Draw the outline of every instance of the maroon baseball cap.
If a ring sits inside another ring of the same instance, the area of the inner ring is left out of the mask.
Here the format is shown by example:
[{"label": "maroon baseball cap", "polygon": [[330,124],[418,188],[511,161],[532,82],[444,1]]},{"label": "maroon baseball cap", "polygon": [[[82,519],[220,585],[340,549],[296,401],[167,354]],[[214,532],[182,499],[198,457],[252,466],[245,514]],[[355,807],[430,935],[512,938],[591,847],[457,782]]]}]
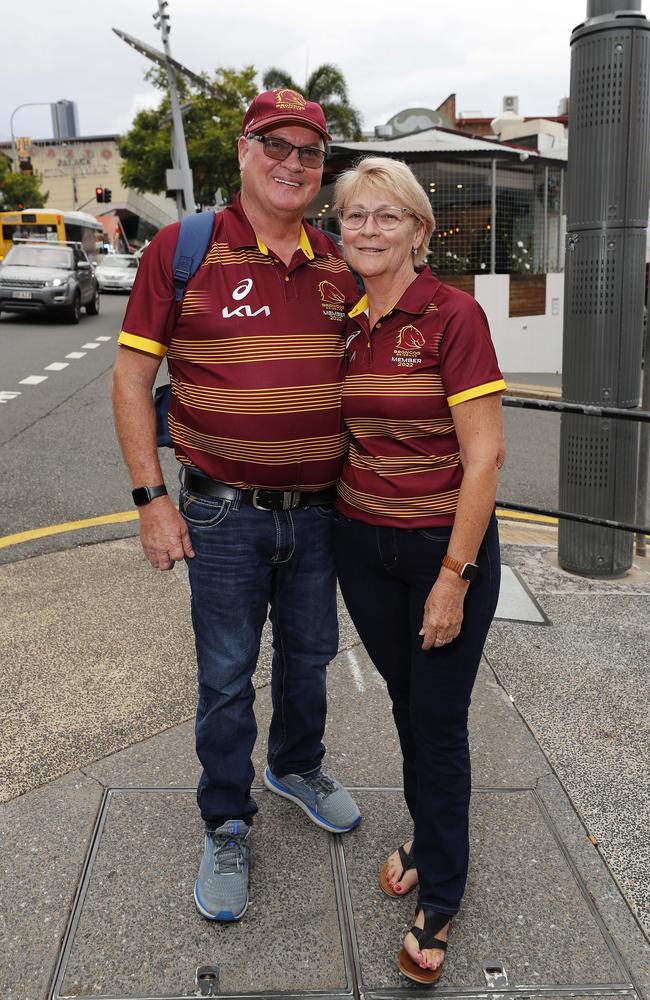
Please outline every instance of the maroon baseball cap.
[{"label": "maroon baseball cap", "polygon": [[326,141],[331,139],[323,110],[319,104],[306,99],[296,91],[288,88],[278,88],[256,95],[243,118],[242,129],[243,135],[281,125],[302,125],[313,129],[320,133]]}]

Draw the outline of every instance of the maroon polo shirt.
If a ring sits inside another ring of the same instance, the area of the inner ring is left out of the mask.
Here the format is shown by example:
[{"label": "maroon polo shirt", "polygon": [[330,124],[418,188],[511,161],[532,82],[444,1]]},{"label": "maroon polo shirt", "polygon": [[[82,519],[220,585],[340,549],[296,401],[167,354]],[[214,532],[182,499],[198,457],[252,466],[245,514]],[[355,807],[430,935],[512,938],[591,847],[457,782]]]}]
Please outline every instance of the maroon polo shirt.
[{"label": "maroon polo shirt", "polygon": [[343,392],[343,415],[352,440],[338,489],[337,508],[345,515],[372,524],[411,528],[453,525],[462,475],[458,442],[451,413],[454,405],[505,389],[484,312],[472,296],[442,283],[427,269],[418,275],[395,306],[369,331],[366,296],[349,312],[357,327],[348,332],[348,369]]},{"label": "maroon polo shirt", "polygon": [[177,459],[219,481],[239,487],[319,490],[337,481],[348,444],[341,416],[344,346],[343,334],[348,310],[358,296],[354,280],[330,239],[306,223],[302,228],[300,242],[288,266],[258,239],[236,198],[234,204],[216,215],[211,246],[201,267],[188,283],[180,310],[175,302],[171,267],[180,224],[169,225],[159,232],[142,256],[118,344],[168,359],[173,396],[168,415]]}]

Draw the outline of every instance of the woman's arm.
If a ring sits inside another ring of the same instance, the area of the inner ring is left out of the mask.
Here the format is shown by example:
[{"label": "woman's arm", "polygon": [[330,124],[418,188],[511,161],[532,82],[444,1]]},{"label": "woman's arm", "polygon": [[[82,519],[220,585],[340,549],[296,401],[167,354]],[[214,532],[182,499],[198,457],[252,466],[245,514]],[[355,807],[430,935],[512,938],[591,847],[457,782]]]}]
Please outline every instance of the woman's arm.
[{"label": "woman's arm", "polygon": [[[503,436],[501,393],[469,400],[453,406],[451,410],[459,445],[463,476],[454,523],[447,550],[449,556],[463,563],[474,562],[494,508],[498,475],[506,454]],[[453,640],[460,632],[463,616],[463,602],[470,584],[443,566],[425,603],[422,627],[423,649],[443,645]]]}]

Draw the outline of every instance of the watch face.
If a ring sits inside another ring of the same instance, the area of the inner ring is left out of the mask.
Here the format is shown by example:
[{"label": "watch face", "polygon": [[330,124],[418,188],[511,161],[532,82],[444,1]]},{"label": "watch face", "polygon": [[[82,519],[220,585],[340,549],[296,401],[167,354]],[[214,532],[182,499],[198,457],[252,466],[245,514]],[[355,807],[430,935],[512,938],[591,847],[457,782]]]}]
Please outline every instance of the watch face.
[{"label": "watch face", "polygon": [[143,506],[150,502],[149,490],[145,487],[140,487],[132,490],[132,495],[133,501],[136,506]]},{"label": "watch face", "polygon": [[477,577],[478,573],[478,566],[470,563],[466,563],[463,568],[461,575],[462,578],[470,582],[474,581]]}]

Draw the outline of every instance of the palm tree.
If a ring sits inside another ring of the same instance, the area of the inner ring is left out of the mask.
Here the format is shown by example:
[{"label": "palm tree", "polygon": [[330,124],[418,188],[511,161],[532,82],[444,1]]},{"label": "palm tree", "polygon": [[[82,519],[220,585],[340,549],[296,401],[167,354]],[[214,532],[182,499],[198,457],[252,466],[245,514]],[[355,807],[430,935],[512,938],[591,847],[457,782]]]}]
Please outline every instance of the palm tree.
[{"label": "palm tree", "polygon": [[361,120],[358,111],[350,104],[347,85],[343,74],[335,65],[326,63],[317,67],[310,75],[304,87],[299,87],[287,72],[277,67],[268,68],[263,77],[263,86],[268,90],[280,87],[296,90],[310,100],[319,103],[322,107],[331,132],[344,138],[356,140],[361,139]]}]

